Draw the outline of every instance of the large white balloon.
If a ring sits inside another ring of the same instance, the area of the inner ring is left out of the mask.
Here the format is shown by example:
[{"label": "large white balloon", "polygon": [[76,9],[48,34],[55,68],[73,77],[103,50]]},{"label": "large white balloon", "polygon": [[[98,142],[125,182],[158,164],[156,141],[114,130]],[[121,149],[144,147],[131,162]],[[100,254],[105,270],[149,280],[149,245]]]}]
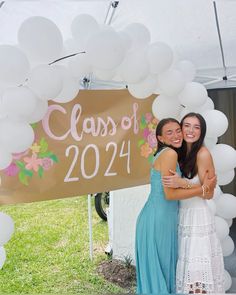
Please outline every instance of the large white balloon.
[{"label": "large white balloon", "polygon": [[34,110],[36,106],[36,102],[37,98],[36,95],[27,87],[24,86],[20,87],[14,87],[6,89],[6,90],[3,94],[2,101],[2,105],[5,112],[10,118],[20,119],[28,114],[32,113]]},{"label": "large white balloon", "polygon": [[1,270],[5,262],[6,258],[6,252],[4,248],[5,247],[0,247],[0,268]]},{"label": "large white balloon", "polygon": [[201,84],[196,82],[187,82],[183,90],[179,95],[179,99],[181,103],[189,109],[191,110],[192,107],[198,107],[204,104],[207,100],[207,91],[205,87]]},{"label": "large white balloon", "polygon": [[73,77],[72,76],[67,67],[60,65],[62,66],[57,66],[58,71],[60,71],[62,76],[62,80],[63,86],[61,91],[53,101],[55,101],[61,103],[66,103],[74,99],[78,93],[79,91],[79,81]]},{"label": "large white balloon", "polygon": [[0,142],[1,146],[5,148],[8,151],[12,153],[17,153],[22,152],[29,148],[32,144],[34,140],[34,132],[31,126],[28,124],[22,122],[18,122],[7,120],[9,119],[5,119],[0,121]]},{"label": "large white balloon", "polygon": [[232,182],[233,178],[234,180],[235,172],[233,168],[232,170],[221,172],[223,173],[217,172],[217,182],[218,184],[224,186],[222,185],[226,185]]},{"label": "large white balloon", "polygon": [[146,56],[145,51],[141,50],[137,51],[128,52],[124,60],[120,66],[118,70],[122,79],[128,83],[129,84],[133,84],[138,83],[145,79],[148,76],[149,72],[149,67]]},{"label": "large white balloon", "polygon": [[174,69],[170,69],[162,73],[158,76],[158,84],[162,90],[164,95],[171,96],[177,96],[183,89],[185,85],[185,81],[183,76],[181,72],[179,71]]},{"label": "large white balloon", "polygon": [[0,170],[3,169],[7,168],[11,163],[12,161],[12,155],[10,154],[11,153],[1,147],[0,148]]},{"label": "large white balloon", "polygon": [[204,145],[210,150],[217,144],[218,138],[216,137],[205,137],[204,141]]},{"label": "large white balloon", "polygon": [[228,127],[228,120],[224,113],[220,111],[216,110],[208,110],[203,113],[203,116],[205,120],[207,125],[207,129],[206,136],[209,137],[218,137],[224,134]]},{"label": "large white balloon", "polygon": [[213,158],[214,164],[217,171],[222,172],[228,171],[234,169],[236,166],[236,152],[234,148],[228,145],[224,144],[216,144],[211,150],[211,154]]},{"label": "large white balloon", "polygon": [[28,123],[34,123],[38,122],[43,119],[43,118],[46,114],[48,109],[48,101],[39,99],[37,99],[36,104],[36,106],[33,112],[32,113],[25,116],[24,121]]},{"label": "large white balloon", "polygon": [[62,35],[55,23],[48,19],[40,16],[34,16],[25,20],[21,25],[18,31],[18,42],[21,48],[33,59],[38,61],[51,62],[56,59],[60,57],[63,47],[63,40]]},{"label": "large white balloon", "polygon": [[55,67],[44,64],[45,65],[41,65],[37,66],[30,72],[28,80],[27,85],[40,99],[44,100],[48,100],[56,98],[57,96],[62,90],[63,85],[61,72]]},{"label": "large white balloon", "polygon": [[18,48],[14,46],[8,45],[0,45],[0,81],[3,87],[6,85],[7,86],[17,86],[25,81],[28,75],[30,69],[30,65],[28,60],[25,54]]},{"label": "large white balloon", "polygon": [[177,62],[175,66],[176,68],[177,69],[182,72],[183,75],[186,82],[190,82],[194,79],[196,71],[195,67],[193,63],[187,60],[182,60],[178,62]]},{"label": "large white balloon", "polygon": [[222,218],[218,216],[215,216],[216,233],[217,233],[218,238],[221,240],[225,239],[228,234],[229,234],[229,228],[227,222]]},{"label": "large white balloon", "polygon": [[231,237],[229,236],[225,236],[227,237],[223,240],[221,242],[223,254],[223,256],[228,256],[232,254],[234,250],[234,243]]},{"label": "large white balloon", "polygon": [[89,38],[86,45],[86,53],[88,54],[88,58],[92,66],[97,67],[95,68],[106,70],[110,70],[120,65],[123,60],[125,56],[125,47],[123,46],[123,42],[119,34],[113,30],[100,30]]},{"label": "large white balloon", "polygon": [[214,190],[213,200],[215,201],[219,200],[219,199],[223,194],[223,193],[219,185],[216,185],[215,189]]},{"label": "large white balloon", "polygon": [[197,108],[196,107],[194,111],[202,114],[205,112],[209,110],[213,110],[214,108],[214,103],[210,97],[207,97],[207,99],[205,103],[201,106]]},{"label": "large white balloon", "polygon": [[229,271],[224,270],[224,287],[225,291],[229,290],[232,284],[232,279],[229,273],[227,272]]},{"label": "large white balloon", "polygon": [[146,26],[140,23],[130,23],[132,24],[127,25],[125,29],[124,30],[125,33],[128,34],[131,40],[131,50],[134,50],[139,49],[148,45],[151,39],[150,32]]},{"label": "large white balloon", "polygon": [[221,195],[221,197],[217,200],[216,204],[217,210],[217,215],[218,215],[226,219],[233,218],[235,218],[236,216],[236,198],[234,195],[224,193],[226,194]]},{"label": "large white balloon", "polygon": [[154,74],[159,74],[165,71],[169,68],[173,61],[173,54],[172,49],[166,44],[161,42],[157,42],[152,44],[148,47],[147,56],[150,68],[150,72]]},{"label": "large white balloon", "polygon": [[157,82],[157,77],[153,75],[151,75],[139,83],[137,84],[128,84],[128,90],[131,94],[132,95],[137,98],[142,99],[146,98],[151,95],[156,88]]},{"label": "large white balloon", "polygon": [[10,239],[14,231],[14,222],[12,218],[8,215],[2,212],[0,212],[0,246],[2,246],[7,243]]},{"label": "large white balloon", "polygon": [[85,45],[89,37],[95,33],[99,30],[99,25],[96,20],[95,18],[90,15],[86,14],[80,14],[73,19],[71,25],[71,29],[72,35],[76,40],[79,43],[80,47],[85,49]]},{"label": "large white balloon", "polygon": [[167,117],[171,117],[178,118],[180,109],[181,108],[178,101],[173,99],[168,98],[168,97],[163,95],[159,95],[153,102],[152,107],[152,111],[155,117],[159,120],[160,120]]},{"label": "large white balloon", "polygon": [[97,79],[102,80],[108,81],[112,80],[115,75],[116,75],[116,71],[115,69],[111,70],[102,70],[94,68],[93,69],[93,74]]},{"label": "large white balloon", "polygon": [[70,58],[70,60],[68,64],[69,70],[71,72],[72,76],[78,78],[76,79],[81,79],[85,77],[87,75],[92,72],[92,68],[88,57],[88,54],[79,54],[74,57]]}]

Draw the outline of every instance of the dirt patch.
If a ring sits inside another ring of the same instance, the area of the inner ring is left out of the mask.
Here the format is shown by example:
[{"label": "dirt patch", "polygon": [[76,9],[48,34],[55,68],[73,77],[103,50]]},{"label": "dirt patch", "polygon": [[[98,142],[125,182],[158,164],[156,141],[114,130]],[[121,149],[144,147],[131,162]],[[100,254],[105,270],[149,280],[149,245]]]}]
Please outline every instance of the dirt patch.
[{"label": "dirt patch", "polygon": [[135,267],[132,265],[128,265],[124,262],[120,260],[112,259],[113,260],[109,260],[101,262],[98,267],[97,270],[100,275],[103,275],[104,278],[110,282],[116,284],[122,288],[126,289],[129,292],[135,293],[136,278]]}]

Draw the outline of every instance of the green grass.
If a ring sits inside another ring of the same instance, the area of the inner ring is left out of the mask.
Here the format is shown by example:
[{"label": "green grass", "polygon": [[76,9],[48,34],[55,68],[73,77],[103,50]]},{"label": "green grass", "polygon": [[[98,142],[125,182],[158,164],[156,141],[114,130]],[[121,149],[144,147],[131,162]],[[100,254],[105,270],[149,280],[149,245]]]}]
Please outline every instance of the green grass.
[{"label": "green grass", "polygon": [[8,294],[11,293],[55,293],[66,294],[70,293],[85,294],[124,293],[124,290],[106,281],[96,273],[96,268],[100,261],[108,259],[104,253],[104,248],[108,240],[108,232],[107,223],[101,220],[97,215],[93,207],[93,235],[94,257],[92,262],[89,257],[89,238],[88,227],[87,196],[35,203],[1,207],[0,211],[4,212],[10,215],[15,222],[15,231],[13,237],[5,246],[7,254],[7,259],[3,267],[0,271],[0,293]]}]

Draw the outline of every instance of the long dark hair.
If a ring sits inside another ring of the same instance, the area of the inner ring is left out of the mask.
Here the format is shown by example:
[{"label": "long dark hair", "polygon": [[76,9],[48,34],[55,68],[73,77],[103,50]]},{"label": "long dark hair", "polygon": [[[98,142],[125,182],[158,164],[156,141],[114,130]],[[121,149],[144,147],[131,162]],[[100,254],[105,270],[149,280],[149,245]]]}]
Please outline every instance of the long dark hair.
[{"label": "long dark hair", "polygon": [[189,117],[195,117],[199,120],[200,126],[200,132],[201,130],[200,136],[198,140],[192,144],[191,150],[187,153],[187,145],[185,141],[183,139],[183,143],[182,146],[179,151],[179,162],[181,171],[183,176],[189,179],[192,179],[197,173],[197,167],[196,163],[197,159],[197,154],[201,147],[202,147],[206,133],[206,123],[204,118],[198,113],[191,112],[191,113],[186,114],[182,119],[180,123],[181,127],[182,128],[184,120]]},{"label": "long dark hair", "polygon": [[176,119],[172,118],[165,118],[159,121],[157,126],[156,129],[157,148],[157,149],[154,154],[154,156],[164,148],[166,147],[170,147],[176,150],[174,147],[161,142],[158,138],[158,136],[162,136],[163,127],[168,123],[172,123],[170,122],[177,123],[179,126],[180,124]]}]

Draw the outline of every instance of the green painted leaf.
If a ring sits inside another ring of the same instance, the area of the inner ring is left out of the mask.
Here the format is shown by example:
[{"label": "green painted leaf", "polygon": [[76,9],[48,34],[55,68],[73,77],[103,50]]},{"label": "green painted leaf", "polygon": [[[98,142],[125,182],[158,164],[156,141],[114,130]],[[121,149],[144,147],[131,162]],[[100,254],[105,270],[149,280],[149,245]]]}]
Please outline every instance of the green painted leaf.
[{"label": "green painted leaf", "polygon": [[34,176],[33,175],[33,171],[27,169],[23,169],[23,171],[25,174],[26,175],[30,177]]},{"label": "green painted leaf", "polygon": [[40,178],[42,178],[44,171],[41,165],[38,170],[38,174]]},{"label": "green painted leaf", "polygon": [[18,175],[20,182],[25,185],[28,186],[28,181],[27,177],[22,169]]},{"label": "green painted leaf", "polygon": [[43,138],[41,138],[40,143],[40,151],[41,153],[45,153],[47,151],[48,147],[48,145],[45,139]]},{"label": "green painted leaf", "polygon": [[30,124],[33,129],[35,129],[37,127],[37,123],[34,123]]},{"label": "green painted leaf", "polygon": [[53,153],[50,157],[54,162],[58,163],[59,161],[56,155],[54,154]]},{"label": "green painted leaf", "polygon": [[139,147],[145,143],[145,141],[146,140],[142,139],[138,141],[138,147]]},{"label": "green painted leaf", "polygon": [[21,168],[21,169],[25,167],[25,164],[24,163],[20,161],[16,161],[16,165],[20,168]]},{"label": "green painted leaf", "polygon": [[147,125],[146,126],[146,122],[145,124],[141,123],[140,124],[140,128],[141,130],[145,129]]},{"label": "green painted leaf", "polygon": [[148,158],[148,162],[151,163],[153,162],[153,155],[150,155]]},{"label": "green painted leaf", "polygon": [[40,152],[38,155],[39,158],[43,158],[50,157],[52,154],[53,156],[53,153],[49,151],[47,152],[43,152],[45,153]]}]

